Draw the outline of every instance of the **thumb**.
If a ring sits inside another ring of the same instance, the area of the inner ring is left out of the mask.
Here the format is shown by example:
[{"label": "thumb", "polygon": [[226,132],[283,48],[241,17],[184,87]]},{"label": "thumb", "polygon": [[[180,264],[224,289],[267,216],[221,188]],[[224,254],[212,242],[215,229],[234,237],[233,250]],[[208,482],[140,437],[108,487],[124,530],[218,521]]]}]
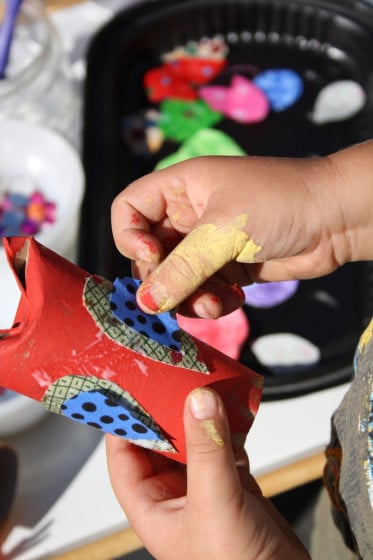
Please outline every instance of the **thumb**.
[{"label": "thumb", "polygon": [[191,392],[187,399],[184,412],[184,423],[186,439],[187,457],[188,500],[191,506],[199,509],[217,507],[223,507],[233,499],[240,497],[242,491],[233,453],[228,422],[222,401],[215,391],[201,387]]},{"label": "thumb", "polygon": [[246,222],[246,217],[242,215],[237,217],[233,222],[219,226],[213,223],[203,223],[199,225],[189,233],[148,277],[139,288],[137,297],[140,306],[146,311],[153,313],[169,311],[174,308],[192,294],[209,278],[229,262],[237,260],[244,262],[254,262],[254,256],[261,248],[252,241],[244,230]]}]

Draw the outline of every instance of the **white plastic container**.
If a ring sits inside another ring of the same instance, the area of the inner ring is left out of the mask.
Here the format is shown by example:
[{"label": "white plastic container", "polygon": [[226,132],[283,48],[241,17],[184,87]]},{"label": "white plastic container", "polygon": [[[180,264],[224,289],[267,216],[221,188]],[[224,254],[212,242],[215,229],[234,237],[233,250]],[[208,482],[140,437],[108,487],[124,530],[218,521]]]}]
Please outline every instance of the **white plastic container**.
[{"label": "white plastic container", "polygon": [[[72,261],[76,260],[80,210],[84,189],[84,175],[82,165],[79,157],[68,141],[58,134],[48,129],[17,120],[0,120],[0,185],[4,183],[4,178],[16,179],[17,187],[26,189],[23,194],[28,195],[27,189],[36,186],[50,200],[56,202],[56,219],[54,223],[45,225],[35,237],[45,245]],[[29,428],[48,414],[41,404],[24,396],[7,391],[0,398],[0,437],[9,436]],[[20,296],[18,288],[5,256],[5,252],[0,242],[0,330],[12,327]],[[3,194],[0,186],[0,201]]]},{"label": "white plastic container", "polygon": [[[84,189],[84,172],[80,158],[68,141],[58,134],[46,128],[15,120],[0,120],[0,198],[4,196],[1,186],[7,184],[6,179],[17,181],[17,190],[23,188],[23,194],[30,195],[36,187],[51,201],[56,204],[55,223],[44,224],[35,238],[46,246],[72,261],[76,261],[80,212]],[[0,246],[0,328],[7,328],[11,325],[16,304],[17,289],[8,269],[4,249]]]}]

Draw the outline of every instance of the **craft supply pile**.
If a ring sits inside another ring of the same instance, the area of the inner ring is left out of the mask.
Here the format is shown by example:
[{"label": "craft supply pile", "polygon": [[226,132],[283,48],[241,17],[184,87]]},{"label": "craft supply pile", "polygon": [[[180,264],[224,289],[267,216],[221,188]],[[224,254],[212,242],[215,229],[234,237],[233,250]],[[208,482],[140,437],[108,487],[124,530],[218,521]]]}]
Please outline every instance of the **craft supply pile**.
[{"label": "craft supply pile", "polygon": [[[192,157],[208,155],[245,155],[252,136],[257,137],[259,128],[271,120],[271,127],[285,128],[288,119],[289,130],[296,118],[290,111],[297,110],[309,127],[317,129],[330,123],[344,122],[358,114],[365,106],[367,97],[363,86],[354,80],[342,77],[325,82],[305,65],[304,70],[281,64],[281,57],[276,65],[259,67],[256,63],[231,61],[228,42],[219,36],[186,43],[162,54],[158,64],[147,69],[142,76],[145,107],[124,116],[121,124],[122,142],[133,158],[149,166],[154,161],[153,169],[160,169]],[[242,358],[258,371],[270,376],[308,373],[314,369],[326,367],[321,348],[328,344],[328,332],[334,332],[336,322],[347,320],[331,282],[329,292],[321,282],[320,288],[309,292],[298,281],[249,286],[245,288],[246,301],[243,309],[217,321],[201,321],[179,317],[182,328],[237,359]],[[326,328],[315,325],[313,320],[316,310]],[[303,310],[303,319],[298,317],[299,308]],[[320,155],[313,152],[301,154],[307,156]]]},{"label": "craft supply pile", "polygon": [[29,177],[23,177],[19,178],[7,178],[7,180],[0,179],[0,236],[25,235],[34,235],[40,232],[44,224],[54,224],[55,218],[56,204],[48,199],[42,191],[33,188],[33,180]]},{"label": "craft supply pile", "polygon": [[[230,62],[228,44],[221,37],[191,41],[163,55],[158,66],[148,69],[143,76],[143,86],[149,106],[136,113],[128,115],[122,121],[122,134],[124,142],[134,155],[157,154],[165,143],[171,154],[157,162],[155,168],[159,169],[192,157],[207,155],[244,155],[246,151],[237,139],[222,131],[218,126],[228,119],[247,127],[260,123],[280,113],[287,111],[300,101],[311,81],[314,89],[315,76],[287,67],[279,66],[262,69],[251,63],[235,64]],[[311,100],[306,117],[315,126],[348,119],[359,113],[366,103],[366,95],[363,86],[351,79],[338,79],[321,86]],[[245,130],[246,137],[250,140],[250,131]]]}]

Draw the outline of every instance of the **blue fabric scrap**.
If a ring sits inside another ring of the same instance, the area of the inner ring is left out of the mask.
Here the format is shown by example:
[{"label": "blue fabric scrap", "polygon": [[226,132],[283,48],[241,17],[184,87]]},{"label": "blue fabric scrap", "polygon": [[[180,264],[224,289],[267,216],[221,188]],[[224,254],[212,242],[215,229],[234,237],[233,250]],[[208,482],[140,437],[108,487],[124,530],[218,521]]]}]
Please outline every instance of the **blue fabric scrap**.
[{"label": "blue fabric scrap", "polygon": [[140,284],[139,280],[128,277],[117,277],[113,284],[113,290],[110,299],[110,306],[112,311],[116,318],[141,334],[173,350],[180,351],[180,332],[176,318],[169,312],[160,314],[156,316],[148,314],[141,310],[136,301],[136,293]]}]

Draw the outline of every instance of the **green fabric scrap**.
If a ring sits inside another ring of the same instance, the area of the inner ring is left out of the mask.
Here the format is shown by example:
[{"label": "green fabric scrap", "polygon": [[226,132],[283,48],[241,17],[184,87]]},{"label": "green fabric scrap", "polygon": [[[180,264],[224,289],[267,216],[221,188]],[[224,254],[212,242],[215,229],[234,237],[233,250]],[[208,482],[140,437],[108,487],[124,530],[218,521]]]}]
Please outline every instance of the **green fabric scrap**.
[{"label": "green fabric scrap", "polygon": [[187,140],[183,143],[179,150],[159,161],[154,169],[162,169],[194,157],[205,156],[243,156],[247,153],[227,134],[219,130],[206,128],[200,130],[195,133]]},{"label": "green fabric scrap", "polygon": [[158,122],[158,127],[162,130],[165,137],[176,141],[181,142],[191,137],[199,129],[213,126],[219,123],[224,118],[222,114],[210,108],[207,103],[199,99],[195,101],[186,101],[178,99],[165,99],[160,106],[160,118]]}]

